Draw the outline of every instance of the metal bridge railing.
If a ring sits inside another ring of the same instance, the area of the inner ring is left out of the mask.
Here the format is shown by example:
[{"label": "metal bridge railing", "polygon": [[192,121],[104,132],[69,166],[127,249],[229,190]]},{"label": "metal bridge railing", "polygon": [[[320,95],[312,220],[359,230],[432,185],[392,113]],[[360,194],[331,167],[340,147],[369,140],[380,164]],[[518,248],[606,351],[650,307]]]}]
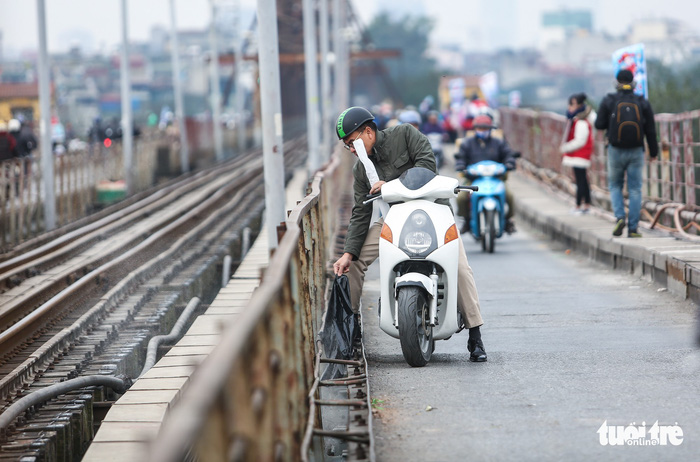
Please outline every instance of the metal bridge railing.
[{"label": "metal bridge railing", "polygon": [[[102,205],[98,190],[102,187],[109,188],[102,182],[123,179],[124,173],[121,143],[115,143],[108,149],[96,143],[76,151],[72,151],[53,158],[57,222],[58,227],[72,223],[89,215]],[[8,249],[45,232],[41,157],[34,156],[0,161],[0,251]],[[133,193],[143,192],[154,185],[158,171],[163,169],[157,154],[159,150],[165,148],[173,159],[173,165],[177,160],[178,141],[170,136],[149,136],[143,135],[134,141],[134,164]],[[180,171],[173,166],[168,173],[170,177],[176,176]]]},{"label": "metal bridge railing", "polygon": [[314,380],[315,337],[325,304],[326,268],[333,242],[340,190],[347,190],[351,176],[349,172],[350,165],[336,156],[324,169],[315,175],[308,194],[289,215],[284,233],[258,288],[254,293],[246,310],[229,323],[222,334],[221,342],[193,374],[186,390],[167,416],[157,439],[152,446],[149,460],[158,462],[192,460],[300,460],[304,432],[309,415],[308,396]]},{"label": "metal bridge railing", "polygon": [[[72,224],[94,213],[98,209],[123,197],[122,192],[126,185],[115,182],[124,179],[123,155],[121,142],[115,142],[108,148],[98,141],[77,150],[53,157],[54,184],[56,204],[56,226],[60,227]],[[0,161],[0,254],[47,231],[44,222],[44,197],[40,149],[36,149],[33,156]],[[176,131],[167,130],[163,131],[146,130],[134,140],[132,178],[129,192],[132,196],[149,190],[164,180],[175,178],[182,173],[179,136]],[[188,132],[190,136],[190,170],[211,166],[216,163],[211,142],[211,123],[194,121],[188,121]],[[237,144],[235,130],[225,130],[224,135],[224,145],[230,153]],[[249,127],[244,145],[255,146],[254,129]]]},{"label": "metal bridge railing", "polygon": [[[682,232],[692,225],[697,229],[696,216],[700,211],[697,194],[696,173],[700,167],[700,110],[677,114],[656,114],[657,131],[660,142],[660,152],[657,162],[645,162],[642,192],[646,210],[666,213],[670,216],[678,215],[690,223],[684,225],[675,217],[676,229]],[[522,153],[522,157],[531,168],[547,171],[539,177],[547,177],[560,188],[570,192],[574,192],[572,169],[562,168],[559,147],[562,143],[567,123],[567,118],[559,114],[522,109],[503,108],[500,113],[504,135],[511,146]],[[588,173],[591,186],[599,205],[603,205],[610,209],[607,173],[607,153],[603,131],[594,131],[594,151]],[[658,215],[650,220],[654,225],[659,219]]]}]

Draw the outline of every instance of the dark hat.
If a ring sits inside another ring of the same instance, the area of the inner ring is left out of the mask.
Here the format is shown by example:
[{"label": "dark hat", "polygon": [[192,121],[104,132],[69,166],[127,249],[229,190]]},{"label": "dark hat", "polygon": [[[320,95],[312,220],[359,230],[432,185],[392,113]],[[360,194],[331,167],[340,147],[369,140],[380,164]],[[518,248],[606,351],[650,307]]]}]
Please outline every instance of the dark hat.
[{"label": "dark hat", "polygon": [[347,109],[338,117],[336,125],[336,132],[339,139],[343,139],[359,128],[363,123],[374,120],[374,116],[366,109],[362,107],[352,107]]},{"label": "dark hat", "polygon": [[617,77],[617,81],[620,83],[630,83],[634,80],[634,76],[632,72],[626,69],[623,69],[618,72]]}]

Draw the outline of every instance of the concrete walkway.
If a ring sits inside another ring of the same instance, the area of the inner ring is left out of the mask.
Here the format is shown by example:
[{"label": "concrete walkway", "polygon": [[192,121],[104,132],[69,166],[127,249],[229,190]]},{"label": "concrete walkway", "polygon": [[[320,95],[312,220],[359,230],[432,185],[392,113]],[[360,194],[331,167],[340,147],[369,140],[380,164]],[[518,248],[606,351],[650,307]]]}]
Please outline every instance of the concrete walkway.
[{"label": "concrete walkway", "polygon": [[663,285],[672,293],[684,299],[688,298],[700,303],[700,243],[678,238],[666,232],[648,228],[648,223],[640,222],[640,228],[643,238],[627,238],[625,233],[620,237],[612,237],[613,217],[609,212],[597,210],[585,215],[572,215],[570,211],[574,204],[571,199],[538,183],[522,174],[518,173],[509,177],[508,184],[514,195],[516,204],[517,221],[526,222],[535,229],[568,246],[574,251],[587,254],[591,259],[605,263],[614,268],[627,271]]}]

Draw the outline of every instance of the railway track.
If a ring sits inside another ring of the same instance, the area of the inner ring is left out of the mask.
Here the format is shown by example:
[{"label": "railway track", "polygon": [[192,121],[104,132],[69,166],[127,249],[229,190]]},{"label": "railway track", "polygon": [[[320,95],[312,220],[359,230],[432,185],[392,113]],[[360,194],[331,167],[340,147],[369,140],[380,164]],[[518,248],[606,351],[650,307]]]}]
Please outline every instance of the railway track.
[{"label": "railway track", "polygon": [[[85,375],[116,375],[137,376],[145,355],[145,345],[151,335],[167,331],[190,297],[197,295],[206,302],[218,292],[221,260],[226,253],[240,259],[240,242],[244,227],[258,228],[264,205],[262,157],[258,151],[197,174],[85,226],[0,263],[0,410],[4,410],[21,396],[55,382]],[[110,390],[97,389],[65,395],[40,408],[28,411],[0,435],[0,461],[16,457],[32,457],[36,460],[73,460],[86,449],[92,431],[93,409],[103,409],[113,397]],[[299,139],[285,145],[286,171],[302,164],[305,144]]]}]

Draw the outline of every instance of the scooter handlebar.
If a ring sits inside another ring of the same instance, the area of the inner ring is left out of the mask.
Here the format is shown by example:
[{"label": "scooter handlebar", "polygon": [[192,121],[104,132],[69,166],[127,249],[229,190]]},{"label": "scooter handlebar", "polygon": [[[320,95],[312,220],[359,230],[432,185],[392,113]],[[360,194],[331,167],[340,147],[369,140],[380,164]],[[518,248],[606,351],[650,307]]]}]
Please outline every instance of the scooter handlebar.
[{"label": "scooter handlebar", "polygon": [[381,192],[379,192],[372,194],[366,194],[367,200],[363,201],[363,205],[366,205],[376,200],[381,198]]},{"label": "scooter handlebar", "polygon": [[[373,194],[366,194],[367,200],[363,201],[363,205],[366,205],[372,202],[381,198],[381,191]],[[454,193],[456,194],[462,191],[469,191],[471,192],[478,191],[478,186],[459,186],[455,188]]]}]

